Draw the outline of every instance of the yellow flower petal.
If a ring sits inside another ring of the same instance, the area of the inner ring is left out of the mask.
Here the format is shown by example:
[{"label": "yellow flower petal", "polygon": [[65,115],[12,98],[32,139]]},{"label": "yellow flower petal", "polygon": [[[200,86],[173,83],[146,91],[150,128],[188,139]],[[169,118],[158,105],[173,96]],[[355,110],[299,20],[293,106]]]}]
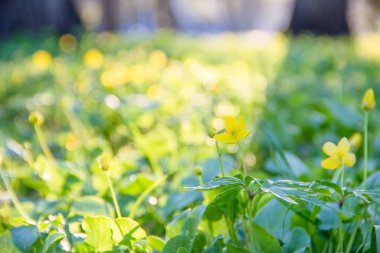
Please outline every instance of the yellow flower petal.
[{"label": "yellow flower petal", "polygon": [[365,110],[369,111],[373,109],[376,103],[375,100],[374,91],[371,87],[371,89],[367,89],[363,97],[362,104],[362,106]]},{"label": "yellow flower petal", "polygon": [[250,133],[249,131],[244,129],[245,130],[241,130],[236,137],[236,142],[237,142],[243,139]]},{"label": "yellow flower petal", "polygon": [[334,143],[330,142],[326,142],[323,146],[323,148],[322,148],[324,153],[329,156],[336,156],[337,154],[337,150],[338,150],[336,145]]},{"label": "yellow flower petal", "polygon": [[338,151],[337,149],[338,155],[340,157],[342,157],[349,152],[350,148],[350,144],[349,140],[345,137],[341,139],[338,144],[337,147]]},{"label": "yellow flower petal", "polygon": [[237,123],[235,118],[231,117],[226,117],[224,120],[225,124],[225,128],[227,132],[231,132],[235,130]]},{"label": "yellow flower petal", "polygon": [[223,143],[229,144],[236,143],[235,139],[229,134],[227,133],[222,133],[214,135],[214,138],[218,141],[222,142]]},{"label": "yellow flower petal", "polygon": [[334,157],[330,157],[325,159],[321,162],[321,166],[326,169],[329,169],[334,170],[340,167],[341,167],[341,162],[338,158]]},{"label": "yellow flower petal", "polygon": [[239,129],[243,130],[244,128],[245,130],[245,121],[243,117],[239,117],[239,123],[238,121]]},{"label": "yellow flower petal", "polygon": [[355,163],[356,162],[356,158],[354,154],[350,153],[348,153],[343,156],[343,161],[344,165],[349,166],[347,167],[352,167]]}]

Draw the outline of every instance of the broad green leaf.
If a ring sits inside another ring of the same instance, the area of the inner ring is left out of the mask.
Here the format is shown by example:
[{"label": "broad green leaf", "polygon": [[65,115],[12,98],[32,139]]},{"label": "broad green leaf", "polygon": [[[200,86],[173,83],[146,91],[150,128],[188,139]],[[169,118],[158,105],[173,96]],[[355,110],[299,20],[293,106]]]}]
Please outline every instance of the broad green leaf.
[{"label": "broad green leaf", "polygon": [[339,225],[339,220],[338,213],[334,210],[331,208],[326,207],[322,207],[318,215],[319,223],[318,225],[319,229],[324,230],[329,230],[335,228],[337,228]]},{"label": "broad green leaf", "polygon": [[253,223],[252,226],[253,239],[255,250],[256,248],[255,252],[262,253],[280,253],[281,249],[279,241],[272,235],[263,228],[260,226]]},{"label": "broad green leaf", "polygon": [[113,221],[110,218],[102,216],[86,216],[82,225],[83,229],[87,236],[85,242],[92,246],[96,251],[103,252],[112,250],[113,247],[112,232]]},{"label": "broad green leaf", "polygon": [[250,252],[243,248],[236,246],[232,244],[227,244],[227,252],[230,253],[250,253]]},{"label": "broad green leaf", "polygon": [[141,228],[139,223],[130,218],[124,217],[120,218],[116,218],[115,221],[115,225],[113,228],[114,233],[114,237],[113,237],[115,242],[120,242],[120,241],[125,239],[129,241],[137,241],[146,238],[146,234],[144,230]]},{"label": "broad green leaf", "polygon": [[228,186],[239,186],[243,188],[245,187],[245,185],[244,181],[235,177],[221,177],[223,178],[219,178],[212,180],[209,182],[201,186],[193,187],[187,187],[190,189],[203,191],[212,190]]},{"label": "broad green leaf", "polygon": [[35,241],[39,238],[39,234],[38,229],[36,226],[22,226],[20,227],[12,228],[11,231],[12,236],[14,244],[18,247],[17,248],[23,252],[26,252],[30,250]]},{"label": "broad green leaf", "polygon": [[65,236],[63,233],[58,232],[54,232],[50,234],[49,234],[45,240],[44,241],[41,252],[44,253],[53,252],[53,251],[55,247]]},{"label": "broad green leaf", "polygon": [[185,252],[189,253],[191,249],[192,240],[188,237],[184,235],[180,235],[170,239],[165,246],[162,252],[163,253],[174,253]]},{"label": "broad green leaf", "polygon": [[[372,174],[367,178],[366,187],[367,190],[371,190],[380,189],[380,171],[379,171]],[[363,188],[362,186],[361,188]]]},{"label": "broad green leaf", "polygon": [[203,249],[206,247],[207,241],[206,235],[203,233],[201,232],[196,235],[194,240],[192,244],[192,246],[191,253],[194,253],[203,252]]},{"label": "broad green leaf", "polygon": [[288,234],[285,240],[285,244],[282,251],[284,253],[292,253],[299,252],[297,253],[306,252],[307,247],[310,247],[310,239],[309,235],[305,232],[305,230],[299,227],[294,227]]},{"label": "broad green leaf", "polygon": [[198,206],[191,211],[187,217],[183,227],[182,228],[182,234],[187,236],[192,239],[194,238],[197,232],[198,227],[201,220],[203,216],[203,214],[206,209],[206,207],[204,206]]},{"label": "broad green leaf", "polygon": [[263,207],[256,215],[254,220],[256,224],[262,227],[279,239],[281,239],[290,227],[290,219],[293,213],[288,207],[281,203],[278,199],[274,198]]},{"label": "broad green leaf", "polygon": [[208,249],[206,249],[204,253],[222,253],[224,245],[223,238],[223,237],[219,236],[221,237],[218,237]]},{"label": "broad green leaf", "polygon": [[[165,247],[163,252],[177,252],[181,248],[175,248],[175,246],[179,245],[178,242],[186,242],[186,246],[182,246],[184,252],[190,253],[196,236],[199,224],[200,223],[206,208],[205,206],[199,206],[188,212],[184,212],[181,216],[177,218],[175,223],[169,224],[171,227],[176,225],[178,227],[182,222],[181,229],[181,235],[176,236],[171,238],[167,243]],[[165,249],[175,250],[177,251],[165,251]],[[168,245],[168,249],[167,248]]]},{"label": "broad green leaf", "polygon": [[0,235],[0,253],[21,253],[14,243],[13,242],[11,233],[8,230]]},{"label": "broad green leaf", "polygon": [[165,247],[165,241],[159,237],[155,236],[148,236],[146,240],[147,240],[148,245],[150,246],[155,250],[159,252],[162,252],[164,247]]},{"label": "broad green leaf", "polygon": [[173,218],[166,227],[166,240],[168,240],[172,238],[181,234],[181,232],[183,225],[185,222],[186,218],[190,211],[188,210],[186,210],[181,213]]},{"label": "broad green leaf", "polygon": [[102,199],[98,197],[92,196],[84,196],[78,198],[74,200],[73,204],[71,206],[70,211],[68,216],[71,217],[77,215],[81,216],[94,215],[111,216],[112,218],[113,213],[112,208]]}]

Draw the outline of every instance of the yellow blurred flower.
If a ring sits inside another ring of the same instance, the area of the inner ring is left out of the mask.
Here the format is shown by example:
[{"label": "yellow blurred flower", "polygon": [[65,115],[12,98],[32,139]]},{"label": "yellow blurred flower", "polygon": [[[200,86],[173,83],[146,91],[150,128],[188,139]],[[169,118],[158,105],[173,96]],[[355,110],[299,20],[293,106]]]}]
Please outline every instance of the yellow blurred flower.
[{"label": "yellow blurred flower", "polygon": [[369,89],[367,89],[363,97],[362,104],[363,109],[365,109],[367,111],[371,111],[374,107],[376,103],[374,94],[374,90],[371,88]]},{"label": "yellow blurred flower", "polygon": [[45,71],[50,65],[52,61],[52,57],[50,53],[44,50],[39,50],[35,52],[32,57],[32,62],[33,68],[37,71]]},{"label": "yellow blurred flower", "polygon": [[111,166],[111,162],[112,158],[111,158],[110,154],[104,152],[104,153],[101,154],[98,158],[98,162],[99,166],[103,171],[107,171],[109,170]]},{"label": "yellow blurred flower", "polygon": [[100,68],[103,62],[104,55],[98,50],[96,49],[89,49],[85,54],[83,58],[84,62],[86,66],[93,69],[97,69]]},{"label": "yellow blurred flower", "polygon": [[356,150],[360,148],[362,144],[363,138],[361,133],[357,132],[353,134],[349,139],[351,146]]},{"label": "yellow blurred flower", "polygon": [[106,69],[101,75],[100,80],[103,86],[109,88],[114,87],[118,87],[127,84],[127,83],[130,79],[130,72],[128,68],[119,64],[118,64]]},{"label": "yellow blurred flower", "polygon": [[163,51],[157,50],[156,50],[151,53],[150,54],[149,59],[149,63],[153,66],[157,68],[162,68],[167,64],[168,60],[166,55]]},{"label": "yellow blurred flower", "polygon": [[325,159],[321,162],[321,166],[326,169],[329,169],[334,170],[342,166],[343,165],[350,167],[351,167],[355,164],[356,160],[356,158],[354,154],[350,152],[350,144],[349,140],[345,137],[339,141],[337,145],[331,142],[327,142],[323,145],[323,149],[322,147],[324,153],[329,156],[329,157]]},{"label": "yellow blurred flower", "polygon": [[65,146],[67,150],[72,151],[78,146],[78,141],[74,133],[68,133],[66,137],[66,141]]},{"label": "yellow blurred flower", "polygon": [[40,112],[36,111],[34,111],[29,114],[29,118],[28,118],[30,123],[35,126],[40,126],[42,125],[44,121],[44,117],[43,116]]},{"label": "yellow blurred flower", "polygon": [[249,131],[245,129],[245,122],[243,118],[239,116],[239,120],[233,117],[226,117],[224,121],[225,125],[225,132],[214,135],[214,138],[218,141],[223,142],[221,143],[231,144],[236,143],[245,138],[249,133]]}]

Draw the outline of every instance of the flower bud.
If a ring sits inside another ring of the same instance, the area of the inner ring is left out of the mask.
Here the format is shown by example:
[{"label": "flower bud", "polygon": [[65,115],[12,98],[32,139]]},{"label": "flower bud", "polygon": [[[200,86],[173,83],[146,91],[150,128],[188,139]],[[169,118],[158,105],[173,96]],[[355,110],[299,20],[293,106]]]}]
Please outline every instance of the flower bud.
[{"label": "flower bud", "polygon": [[104,153],[98,157],[98,163],[100,168],[104,171],[108,171],[110,169],[111,165],[111,157],[108,153]]},{"label": "flower bud", "polygon": [[364,95],[362,102],[362,107],[367,111],[371,111],[374,107],[376,103],[374,94],[374,90],[371,88],[369,89],[367,89]]},{"label": "flower bud", "polygon": [[44,121],[44,117],[43,116],[40,112],[36,111],[29,113],[29,121],[32,125],[36,126],[40,126],[42,125]]},{"label": "flower bud", "polygon": [[362,144],[363,138],[361,133],[357,132],[353,134],[349,139],[351,146],[356,150],[360,148]]},{"label": "flower bud", "polygon": [[198,166],[198,168],[197,166],[194,170],[194,174],[198,176],[202,176],[202,168]]}]

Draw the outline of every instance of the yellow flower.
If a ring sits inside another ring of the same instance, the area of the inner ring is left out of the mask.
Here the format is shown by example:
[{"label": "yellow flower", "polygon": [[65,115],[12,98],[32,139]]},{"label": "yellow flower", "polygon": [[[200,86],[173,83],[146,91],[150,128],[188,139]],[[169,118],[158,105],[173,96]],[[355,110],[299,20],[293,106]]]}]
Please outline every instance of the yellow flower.
[{"label": "yellow flower", "polygon": [[44,117],[43,116],[40,112],[36,111],[34,111],[29,114],[29,121],[32,125],[36,126],[40,126],[42,125],[44,121]]},{"label": "yellow flower", "polygon": [[355,164],[356,160],[356,158],[354,154],[350,152],[350,143],[348,139],[344,137],[339,141],[337,146],[331,142],[327,142],[323,145],[323,149],[322,147],[324,153],[329,156],[329,157],[325,159],[321,162],[321,166],[326,169],[329,169],[334,170],[340,167],[344,164],[346,166],[351,167]]},{"label": "yellow flower", "polygon": [[43,71],[47,69],[50,65],[52,61],[52,57],[49,52],[48,52],[44,50],[39,50],[35,52],[32,57],[32,62],[33,66],[36,71]]},{"label": "yellow flower", "polygon": [[89,49],[85,54],[83,59],[86,66],[90,67],[88,68],[96,69],[100,68],[103,62],[103,55],[99,50],[95,49]]},{"label": "yellow flower", "polygon": [[101,154],[98,158],[98,163],[100,168],[104,171],[108,171],[110,169],[111,165],[111,161],[112,159],[110,154],[104,152],[104,153]]},{"label": "yellow flower", "polygon": [[372,89],[367,89],[364,95],[362,102],[362,107],[367,111],[371,111],[374,107],[376,103],[374,94],[374,90],[371,88]]},{"label": "yellow flower", "polygon": [[239,117],[238,121],[236,118],[230,117],[226,117],[224,121],[225,125],[225,132],[214,135],[214,138],[218,141],[228,144],[236,143],[245,138],[249,133],[249,131],[245,129],[245,122],[243,118]]},{"label": "yellow flower", "polygon": [[363,139],[362,134],[358,132],[357,132],[353,134],[349,139],[351,145],[354,149],[355,150],[359,149],[361,147]]}]

